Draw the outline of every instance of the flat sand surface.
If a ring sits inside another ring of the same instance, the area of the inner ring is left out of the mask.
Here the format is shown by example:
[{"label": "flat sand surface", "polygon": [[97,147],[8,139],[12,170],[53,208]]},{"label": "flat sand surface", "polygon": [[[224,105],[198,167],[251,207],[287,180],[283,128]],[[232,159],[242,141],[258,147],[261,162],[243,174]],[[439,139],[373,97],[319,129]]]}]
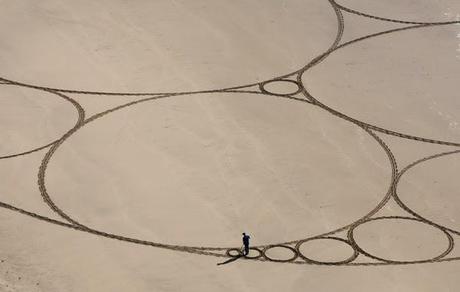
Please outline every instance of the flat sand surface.
[{"label": "flat sand surface", "polygon": [[[460,284],[460,215],[459,184],[460,156],[460,103],[457,90],[460,73],[460,4],[453,0],[385,1],[340,0],[234,1],[123,1],[37,1],[0,1],[0,291],[54,292],[111,291],[457,291]],[[244,258],[240,252],[242,231],[251,234],[251,252]]]}]

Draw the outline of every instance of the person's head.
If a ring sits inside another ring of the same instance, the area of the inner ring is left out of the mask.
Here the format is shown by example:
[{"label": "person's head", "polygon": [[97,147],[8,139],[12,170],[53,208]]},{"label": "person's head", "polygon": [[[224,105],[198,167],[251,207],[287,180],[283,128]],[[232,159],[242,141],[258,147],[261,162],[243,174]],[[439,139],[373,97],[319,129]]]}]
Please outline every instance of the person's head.
[{"label": "person's head", "polygon": [[243,232],[242,235],[245,236],[247,234]]}]

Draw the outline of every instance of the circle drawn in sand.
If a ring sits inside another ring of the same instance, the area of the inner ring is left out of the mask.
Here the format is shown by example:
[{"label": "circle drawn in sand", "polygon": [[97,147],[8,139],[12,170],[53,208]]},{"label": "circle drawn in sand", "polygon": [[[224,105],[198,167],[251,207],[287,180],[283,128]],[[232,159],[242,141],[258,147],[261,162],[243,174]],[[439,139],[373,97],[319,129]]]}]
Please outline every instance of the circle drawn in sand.
[{"label": "circle drawn in sand", "polygon": [[298,255],[297,251],[293,248],[289,246],[285,245],[273,245],[265,248],[263,251],[264,256],[267,260],[277,262],[291,262],[295,260],[298,256]]},{"label": "circle drawn in sand", "polygon": [[451,235],[441,228],[411,217],[395,217],[379,217],[366,220],[355,225],[349,230],[348,237],[351,242],[359,252],[371,258],[390,263],[407,263],[428,262],[435,261],[444,257],[453,249],[453,239]]},{"label": "circle drawn in sand", "polygon": [[297,244],[297,248],[299,251],[299,256],[308,262],[319,264],[331,265],[332,264],[345,264],[353,261],[358,255],[358,253],[349,242],[341,238],[335,237],[326,237],[322,238],[313,238],[301,241]]},{"label": "circle drawn in sand", "polygon": [[301,92],[302,91],[301,87],[296,81],[284,79],[279,79],[281,80],[272,80],[261,84],[260,87],[261,91],[268,94],[280,95],[284,95],[288,96],[290,95],[294,95]]},{"label": "circle drawn in sand", "polygon": [[[190,246],[217,246],[230,242],[241,228],[257,231],[259,243],[270,243],[293,240],[301,234],[319,234],[327,231],[317,218],[328,218],[330,225],[338,228],[373,210],[386,194],[391,183],[392,172],[385,152],[374,138],[358,127],[307,104],[278,97],[249,94],[225,94],[221,93],[171,97],[126,108],[91,121],[61,144],[52,157],[46,170],[46,189],[55,204],[76,221],[86,226],[116,234]],[[360,202],[360,211],[356,207],[356,201]]]}]

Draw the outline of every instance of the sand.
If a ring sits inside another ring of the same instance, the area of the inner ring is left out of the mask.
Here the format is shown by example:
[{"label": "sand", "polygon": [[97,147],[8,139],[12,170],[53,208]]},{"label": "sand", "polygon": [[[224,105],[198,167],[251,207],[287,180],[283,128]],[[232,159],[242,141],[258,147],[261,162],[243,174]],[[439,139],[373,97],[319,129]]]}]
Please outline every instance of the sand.
[{"label": "sand", "polygon": [[[460,5],[451,0],[429,1],[290,0],[286,1],[20,1],[0,1],[0,237],[0,291],[380,291],[456,291],[458,283],[459,238],[458,161],[460,153],[460,108],[456,87],[460,69],[459,36]],[[242,232],[250,233],[252,248],[247,258],[239,256]]]}]

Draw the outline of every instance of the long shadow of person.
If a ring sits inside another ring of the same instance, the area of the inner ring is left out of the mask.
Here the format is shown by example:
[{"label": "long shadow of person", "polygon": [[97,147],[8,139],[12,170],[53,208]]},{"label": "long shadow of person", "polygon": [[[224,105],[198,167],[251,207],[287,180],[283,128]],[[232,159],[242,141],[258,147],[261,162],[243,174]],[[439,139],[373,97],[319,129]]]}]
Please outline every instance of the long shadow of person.
[{"label": "long shadow of person", "polygon": [[243,255],[240,255],[233,257],[229,259],[228,260],[221,263],[216,264],[218,265],[223,265],[233,262],[242,257],[243,257]]}]

